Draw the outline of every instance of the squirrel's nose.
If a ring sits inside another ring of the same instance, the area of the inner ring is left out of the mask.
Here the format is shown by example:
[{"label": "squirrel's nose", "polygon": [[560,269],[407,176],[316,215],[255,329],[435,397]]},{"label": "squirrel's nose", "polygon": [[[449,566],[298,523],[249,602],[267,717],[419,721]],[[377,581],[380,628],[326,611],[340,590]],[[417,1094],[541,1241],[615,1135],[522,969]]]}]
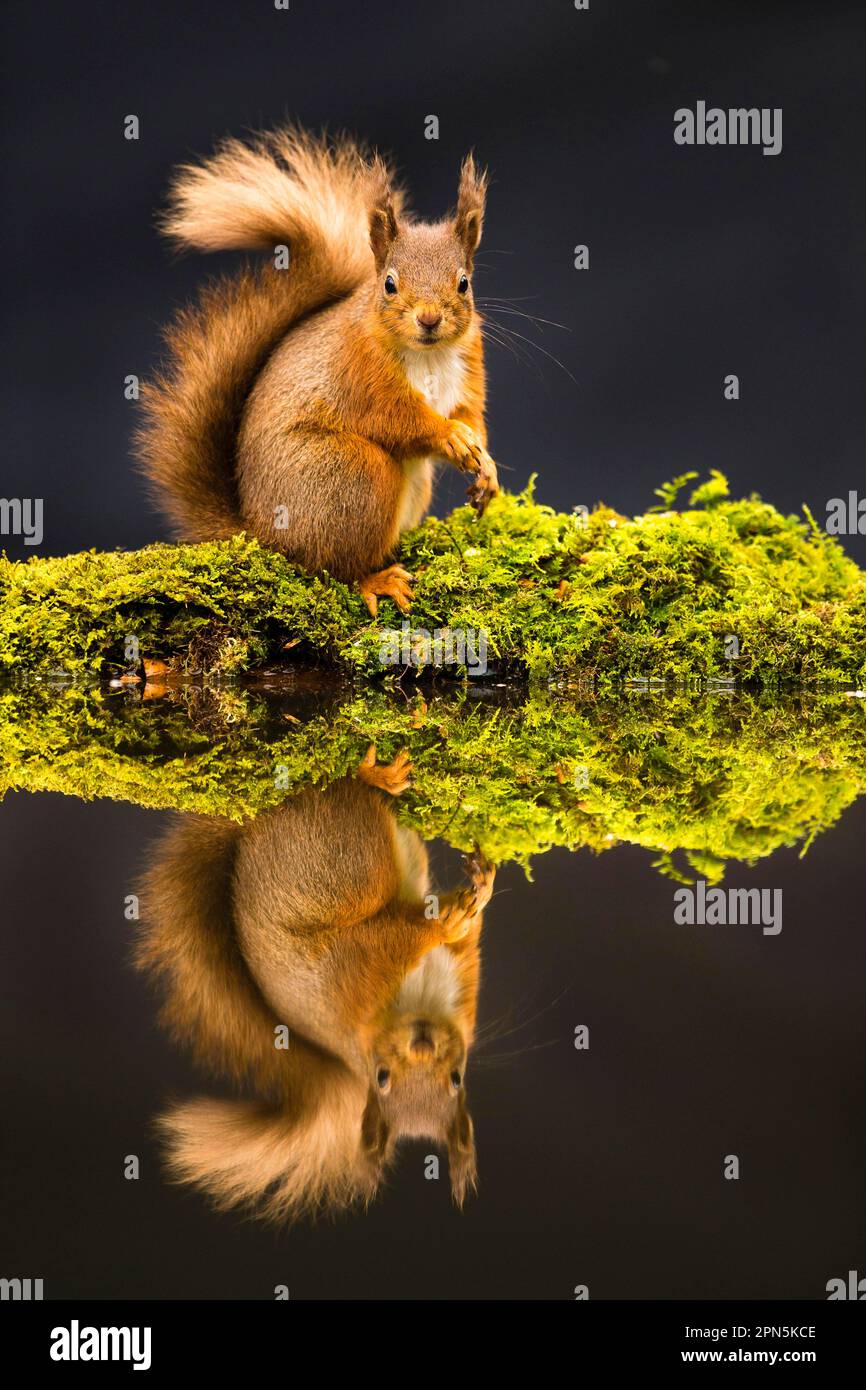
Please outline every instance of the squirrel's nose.
[{"label": "squirrel's nose", "polygon": [[425,1021],[420,1021],[415,1026],[410,1043],[410,1050],[413,1055],[420,1059],[426,1058],[433,1054],[435,1050],[434,1042],[429,1030],[429,1024]]},{"label": "squirrel's nose", "polygon": [[442,320],[442,314],[434,310],[425,310],[416,314],[416,318],[419,325],[426,330],[431,331],[435,330],[440,324]]}]

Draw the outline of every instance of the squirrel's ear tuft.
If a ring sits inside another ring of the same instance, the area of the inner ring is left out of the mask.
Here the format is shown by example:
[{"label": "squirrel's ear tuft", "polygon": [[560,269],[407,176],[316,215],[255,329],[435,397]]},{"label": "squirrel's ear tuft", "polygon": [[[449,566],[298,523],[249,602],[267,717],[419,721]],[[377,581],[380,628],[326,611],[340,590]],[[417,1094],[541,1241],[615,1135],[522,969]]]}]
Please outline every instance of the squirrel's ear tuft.
[{"label": "squirrel's ear tuft", "polygon": [[377,1095],[371,1089],[361,1121],[359,1183],[360,1189],[369,1201],[375,1196],[383,1173],[390,1137],[388,1124],[382,1114]]},{"label": "squirrel's ear tuft", "polygon": [[461,1092],[458,1102],[457,1111],[448,1132],[447,1139],[451,1188],[453,1201],[461,1209],[467,1193],[477,1191],[477,1163],[473,1124]]},{"label": "squirrel's ear tuft", "polygon": [[455,229],[466,255],[467,267],[471,266],[473,256],[481,238],[488,178],[487,172],[477,166],[473,155],[469,154],[464,161],[461,170],[455,219]]},{"label": "squirrel's ear tuft", "polygon": [[398,231],[393,196],[384,166],[378,165],[378,187],[371,206],[369,223],[370,231],[370,242],[378,271],[383,269]]}]

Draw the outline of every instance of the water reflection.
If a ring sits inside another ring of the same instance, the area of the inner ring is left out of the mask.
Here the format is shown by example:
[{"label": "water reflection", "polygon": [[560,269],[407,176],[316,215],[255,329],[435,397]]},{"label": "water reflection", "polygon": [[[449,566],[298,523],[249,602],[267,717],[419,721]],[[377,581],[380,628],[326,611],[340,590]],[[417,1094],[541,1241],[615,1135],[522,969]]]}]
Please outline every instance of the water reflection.
[{"label": "water reflection", "polygon": [[[116,799],[180,814],[159,841],[142,895],[138,962],[160,983],[166,1025],[214,1079],[212,1094],[176,1103],[160,1120],[169,1171],[223,1207],[246,1207],[279,1220],[367,1201],[377,1192],[402,1140],[425,1138],[447,1167],[458,1204],[476,1183],[476,1157],[465,1087],[481,1059],[471,1064],[479,975],[479,937],[497,863],[527,866],[551,848],[620,854],[617,845],[639,846],[660,873],[677,884],[717,884],[743,866],[775,866],[756,886],[775,894],[778,850],[795,845],[802,856],[866,793],[866,705],[854,692],[627,691],[616,697],[581,691],[365,689],[266,674],[256,682],[115,692],[45,682],[0,689],[0,787]],[[465,882],[436,897],[425,848],[435,840],[468,855]],[[561,898],[567,915],[577,899],[570,881]],[[217,1098],[225,1080],[236,1086],[237,1099]],[[547,922],[538,939],[555,941],[557,922]],[[663,920],[675,921],[672,883]],[[656,1100],[668,1104],[667,1081]]]},{"label": "water reflection", "polygon": [[496,872],[480,852],[466,858],[466,883],[442,894],[431,889],[427,850],[419,834],[396,822],[395,801],[409,784],[411,768],[404,753],[384,765],[370,748],[355,772],[321,789],[307,789],[241,825],[210,817],[180,816],[160,841],[143,890],[139,964],[159,977],[166,998],[163,1019],[203,1066],[252,1091],[254,1099],[195,1098],[172,1106],[159,1120],[172,1174],[203,1189],[219,1207],[249,1206],[274,1219],[288,1219],[308,1209],[342,1207],[374,1196],[402,1138],[425,1138],[447,1151],[452,1194],[459,1205],[476,1183],[476,1155],[465,1082],[477,1013],[480,935]]}]

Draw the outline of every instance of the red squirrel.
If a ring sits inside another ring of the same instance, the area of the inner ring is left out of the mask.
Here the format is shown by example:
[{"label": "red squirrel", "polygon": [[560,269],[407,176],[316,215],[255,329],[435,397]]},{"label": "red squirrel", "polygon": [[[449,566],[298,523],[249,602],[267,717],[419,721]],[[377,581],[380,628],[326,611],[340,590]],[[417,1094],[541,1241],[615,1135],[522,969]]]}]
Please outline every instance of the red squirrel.
[{"label": "red squirrel", "polygon": [[473,259],[481,237],[488,177],[469,155],[462,165],[455,213],[434,224],[413,220],[385,161],[344,138],[332,143],[289,127],[244,143],[231,139],[201,164],[179,168],[161,228],[180,247],[202,250],[257,249],[270,252],[273,263],[206,287],[197,305],[182,312],[167,333],[170,360],[163,374],[145,388],[138,448],[145,471],[183,537],[197,541],[246,531],[302,566],[357,585],[373,616],[380,596],[390,596],[404,612],[410,606],[412,575],[391,560],[402,532],[420,522],[430,503],[434,463],[445,459],[473,476],[467,495],[480,513],[498,489],[496,466],[487,451],[482,326],[472,292]]},{"label": "red squirrel", "polygon": [[[307,790],[242,826],[194,815],[180,818],[159,844],[142,895],[138,964],[159,978],[167,996],[162,1019],[203,1065],[247,1089],[248,1099],[201,1098],[176,1104],[160,1121],[173,1177],[204,1189],[219,1208],[245,1206],[268,1218],[286,1222],[308,1211],[344,1207],[373,1197],[402,1137],[425,1137],[447,1148],[453,1197],[459,1206],[476,1182],[475,1143],[464,1083],[476,1022],[483,915],[492,893],[496,869],[477,853],[466,862],[470,881],[457,890],[431,898],[427,854],[419,835],[398,824],[389,800],[407,785],[410,768],[405,754],[383,767],[371,747],[354,777]],[[276,1045],[282,1028],[288,1046]]]}]

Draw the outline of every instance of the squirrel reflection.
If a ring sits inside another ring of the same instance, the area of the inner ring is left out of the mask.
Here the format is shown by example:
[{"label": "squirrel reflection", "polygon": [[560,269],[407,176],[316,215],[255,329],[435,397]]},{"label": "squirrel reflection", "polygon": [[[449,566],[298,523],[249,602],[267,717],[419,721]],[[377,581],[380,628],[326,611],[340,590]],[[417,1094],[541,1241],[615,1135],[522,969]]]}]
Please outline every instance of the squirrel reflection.
[{"label": "squirrel reflection", "polygon": [[[476,1182],[476,1155],[464,1080],[476,1019],[482,915],[491,897],[495,868],[478,854],[467,860],[468,886],[430,900],[427,850],[417,834],[398,825],[386,792],[396,797],[408,784],[410,766],[404,754],[385,768],[370,748],[355,777],[309,791],[241,826],[197,816],[179,819],[160,842],[144,887],[138,963],[159,976],[167,994],[163,1017],[173,1034],[191,1046],[197,1061],[251,1089],[258,1099],[197,1099],[175,1105],[159,1121],[174,1178],[202,1187],[219,1207],[249,1206],[274,1219],[288,1220],[308,1209],[341,1207],[373,1196],[401,1137],[428,1137],[448,1149],[452,1195],[459,1206]],[[288,1028],[288,1047],[278,1048],[279,1024]]]}]

